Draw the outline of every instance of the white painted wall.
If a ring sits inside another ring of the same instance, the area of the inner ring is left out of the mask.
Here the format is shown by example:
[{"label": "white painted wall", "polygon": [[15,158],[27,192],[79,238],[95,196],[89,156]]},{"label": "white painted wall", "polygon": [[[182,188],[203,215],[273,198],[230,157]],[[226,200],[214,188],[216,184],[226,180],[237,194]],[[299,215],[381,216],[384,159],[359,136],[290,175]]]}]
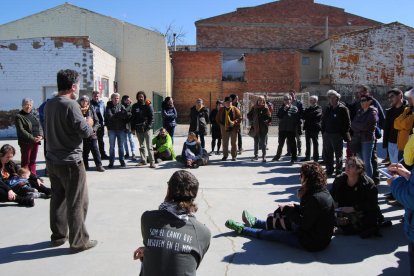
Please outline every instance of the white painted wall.
[{"label": "white painted wall", "polygon": [[[32,98],[36,109],[45,99],[49,95],[55,90],[57,90],[56,75],[59,70],[64,69],[70,69],[75,70],[80,73],[80,90],[86,90],[90,93],[94,88],[95,80],[104,77],[109,79],[112,91],[115,74],[116,59],[98,47],[90,43],[87,37],[43,38],[35,38],[12,40],[0,40],[0,95],[3,100],[0,103],[0,111],[18,110],[21,109],[21,102],[23,98]],[[16,135],[14,126],[4,129],[0,129],[0,137],[8,137]],[[5,119],[9,120],[9,118],[0,118]]]},{"label": "white painted wall", "polygon": [[[64,43],[62,48],[55,47],[55,41],[50,38],[30,38],[32,39],[8,40],[0,40],[0,94],[3,99],[0,105],[0,110],[4,110],[21,109],[21,99],[28,97],[34,100],[34,106],[37,107],[44,101],[43,95],[44,87],[51,87],[56,86],[56,75],[59,70],[64,69],[72,69],[77,71],[84,75],[81,79],[81,89],[85,89],[85,84],[84,79],[92,79],[89,68],[93,68],[93,61],[90,54],[91,49],[79,47],[71,43]],[[82,73],[82,65],[88,69]],[[42,45],[35,49],[34,45]],[[16,48],[15,50],[10,50]]]},{"label": "white painted wall", "polygon": [[157,91],[171,95],[171,65],[167,47],[163,35],[125,22],[65,3],[56,7],[0,26],[0,40],[8,39],[53,36],[88,36],[93,43],[115,57],[117,61],[117,69],[115,77],[121,94],[127,94],[134,98],[137,90],[144,90],[151,97],[151,91]]}]

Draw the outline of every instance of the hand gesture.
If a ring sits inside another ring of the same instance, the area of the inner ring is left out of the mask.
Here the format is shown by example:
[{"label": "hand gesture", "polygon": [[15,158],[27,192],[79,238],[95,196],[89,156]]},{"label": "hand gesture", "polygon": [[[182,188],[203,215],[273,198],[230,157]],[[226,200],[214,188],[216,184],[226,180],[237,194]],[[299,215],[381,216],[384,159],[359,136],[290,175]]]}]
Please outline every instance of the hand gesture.
[{"label": "hand gesture", "polygon": [[133,257],[134,260],[138,260],[139,259],[142,263],[144,256],[144,251],[145,247],[141,247],[137,248],[134,252]]}]

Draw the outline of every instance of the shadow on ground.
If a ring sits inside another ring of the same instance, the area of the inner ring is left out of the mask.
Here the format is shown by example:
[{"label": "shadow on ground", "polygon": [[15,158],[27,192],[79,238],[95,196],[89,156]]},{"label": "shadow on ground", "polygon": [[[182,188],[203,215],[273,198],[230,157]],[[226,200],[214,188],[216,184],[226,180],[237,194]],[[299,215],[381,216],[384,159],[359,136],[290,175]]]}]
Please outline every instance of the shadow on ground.
[{"label": "shadow on ground", "polygon": [[70,254],[69,249],[67,248],[51,248],[49,240],[42,242],[36,243],[34,244],[20,245],[2,248],[0,248],[0,264],[2,264],[20,261],[32,260],[39,259],[48,258]]},{"label": "shadow on ground", "polygon": [[[381,230],[383,237],[362,239],[358,236],[347,236],[339,235],[334,237],[328,248],[320,252],[309,252],[289,247],[280,243],[260,240],[252,239],[244,243],[240,251],[224,257],[221,261],[237,265],[266,265],[286,263],[288,262],[302,264],[317,262],[329,264],[349,264],[362,262],[365,259],[378,255],[390,254],[395,251],[398,247],[407,245],[407,241],[402,232],[402,224],[398,224]],[[386,268],[383,275],[397,275],[407,275],[408,261],[407,252],[397,252],[396,256],[400,259],[398,268]],[[237,238],[233,232],[228,232],[214,237],[214,238],[227,237],[232,237]],[[388,239],[389,236],[396,237],[396,239]],[[396,271],[406,270],[399,273]]]}]

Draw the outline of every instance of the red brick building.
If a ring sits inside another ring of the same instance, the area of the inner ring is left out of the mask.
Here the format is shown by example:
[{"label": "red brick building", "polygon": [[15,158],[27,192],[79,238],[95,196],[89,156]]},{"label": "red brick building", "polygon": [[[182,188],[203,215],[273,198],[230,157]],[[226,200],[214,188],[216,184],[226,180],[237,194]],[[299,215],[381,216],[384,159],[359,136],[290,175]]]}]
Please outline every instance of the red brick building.
[{"label": "red brick building", "polygon": [[[233,12],[201,20],[195,23],[197,31],[197,52],[173,52],[173,58],[174,78],[173,91],[180,117],[185,118],[196,98],[200,97],[207,101],[214,102],[231,93],[238,94],[241,99],[244,92],[285,92],[292,88],[299,90],[303,83],[319,83],[320,73],[320,53],[316,53],[309,50],[311,46],[332,35],[364,29],[382,24],[375,21],[347,13],[343,9],[315,3],[311,0],[280,0],[266,4],[247,8],[240,8]],[[223,72],[222,63],[230,60],[241,60],[244,64],[244,73],[235,80],[230,80],[226,77],[232,72]]]}]

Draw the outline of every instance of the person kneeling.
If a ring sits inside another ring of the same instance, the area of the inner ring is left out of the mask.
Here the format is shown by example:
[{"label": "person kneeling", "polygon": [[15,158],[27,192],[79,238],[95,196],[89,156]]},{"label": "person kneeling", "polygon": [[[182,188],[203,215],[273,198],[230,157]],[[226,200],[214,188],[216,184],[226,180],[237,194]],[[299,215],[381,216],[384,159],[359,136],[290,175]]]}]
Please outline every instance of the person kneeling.
[{"label": "person kneeling", "polygon": [[165,128],[161,128],[159,131],[158,135],[156,136],[152,139],[154,158],[156,163],[160,163],[162,161],[171,160],[175,160],[176,158],[175,153],[173,148],[172,139],[168,132],[167,132]]},{"label": "person kneeling", "polygon": [[301,187],[298,192],[298,196],[300,199],[300,204],[293,204],[279,205],[279,208],[264,221],[257,218],[245,210],[242,214],[242,219],[244,224],[231,220],[227,220],[225,226],[241,234],[265,240],[280,242],[298,248],[303,248],[309,251],[319,251],[325,249],[330,243],[333,234],[335,217],[334,210],[334,202],[329,192],[326,187],[327,184],[326,175],[321,166],[316,162],[310,162],[302,165],[300,171]]}]

